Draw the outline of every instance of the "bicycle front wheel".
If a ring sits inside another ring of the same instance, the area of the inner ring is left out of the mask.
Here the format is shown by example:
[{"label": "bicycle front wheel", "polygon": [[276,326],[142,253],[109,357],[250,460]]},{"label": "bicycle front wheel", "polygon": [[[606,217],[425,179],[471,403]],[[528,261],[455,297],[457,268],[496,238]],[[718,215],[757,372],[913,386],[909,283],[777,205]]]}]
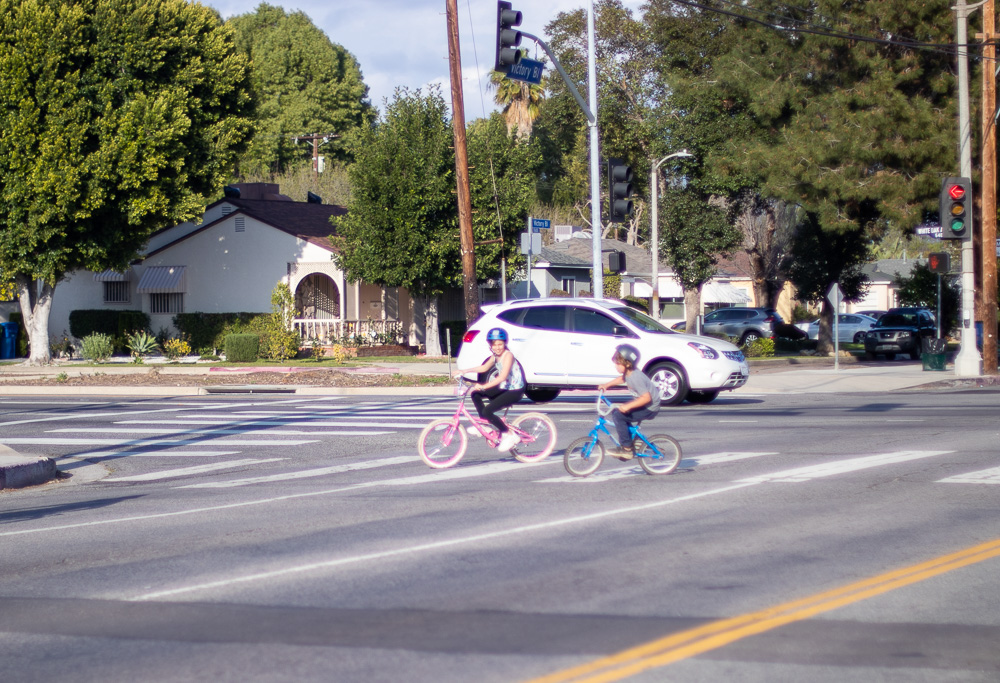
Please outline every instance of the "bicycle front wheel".
[{"label": "bicycle front wheel", "polygon": [[576,439],[564,452],[564,467],[573,476],[582,477],[590,475],[600,467],[604,456],[604,447],[599,440],[589,436]]},{"label": "bicycle front wheel", "polygon": [[519,416],[512,425],[525,434],[521,435],[522,441],[514,446],[512,451],[516,459],[521,462],[537,462],[548,456],[554,448],[557,437],[556,427],[552,420],[547,416],[541,413],[532,412]]},{"label": "bicycle front wheel", "polygon": [[668,474],[674,472],[679,465],[682,457],[682,451],[679,443],[669,435],[663,434],[658,434],[647,438],[654,448],[652,448],[639,438],[635,439],[634,446],[637,458],[641,467],[649,474]]},{"label": "bicycle front wheel", "polygon": [[461,424],[450,418],[443,418],[432,421],[421,433],[418,442],[418,451],[423,461],[431,468],[442,469],[450,467],[458,463],[464,455],[467,447],[467,435]]}]

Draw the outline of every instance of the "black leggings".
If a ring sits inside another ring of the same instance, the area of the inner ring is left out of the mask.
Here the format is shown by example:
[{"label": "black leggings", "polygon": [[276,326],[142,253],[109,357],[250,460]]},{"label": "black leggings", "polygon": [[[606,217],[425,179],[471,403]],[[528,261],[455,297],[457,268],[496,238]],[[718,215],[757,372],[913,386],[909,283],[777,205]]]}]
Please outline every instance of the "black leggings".
[{"label": "black leggings", "polygon": [[[498,387],[494,387],[485,391],[472,392],[472,400],[480,417],[486,420],[502,434],[508,431],[507,427],[496,413],[511,405],[519,402],[524,395],[524,389],[510,390],[503,390]],[[485,398],[489,398],[489,404],[484,403]]]}]

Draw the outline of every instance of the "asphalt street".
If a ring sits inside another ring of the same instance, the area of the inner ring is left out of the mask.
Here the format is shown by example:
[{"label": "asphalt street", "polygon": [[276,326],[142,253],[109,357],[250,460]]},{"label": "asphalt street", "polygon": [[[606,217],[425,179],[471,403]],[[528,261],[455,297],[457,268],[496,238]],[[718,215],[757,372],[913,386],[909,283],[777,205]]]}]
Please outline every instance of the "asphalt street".
[{"label": "asphalt street", "polygon": [[[707,405],[668,409],[644,428],[678,437],[686,453],[678,473],[657,477],[612,459],[584,480],[567,475],[559,452],[535,466],[519,463],[472,439],[468,455],[453,470],[433,471],[420,462],[414,444],[423,424],[454,409],[450,396],[1,397],[0,441],[20,450],[53,454],[69,477],[38,487],[0,493],[0,658],[14,681],[253,680],[421,681],[618,680],[651,681],[996,681],[1000,675],[1000,549],[996,413],[1000,394],[982,391],[867,393],[734,393]],[[594,424],[593,396],[579,393],[547,404],[563,447]]]}]

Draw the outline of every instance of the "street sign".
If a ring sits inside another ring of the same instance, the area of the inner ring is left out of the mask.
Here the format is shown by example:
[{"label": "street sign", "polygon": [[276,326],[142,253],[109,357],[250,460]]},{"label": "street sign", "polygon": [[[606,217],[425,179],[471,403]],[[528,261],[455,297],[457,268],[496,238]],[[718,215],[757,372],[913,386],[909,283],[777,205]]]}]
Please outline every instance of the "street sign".
[{"label": "street sign", "polygon": [[549,229],[551,225],[551,221],[547,219],[541,219],[531,218],[531,225],[533,232],[537,232],[541,229]]},{"label": "street sign", "polygon": [[526,255],[531,254],[539,254],[542,248],[541,235],[538,233],[530,233],[530,243],[529,240],[529,233],[524,232],[520,236],[520,249],[521,253]]},{"label": "street sign", "polygon": [[540,84],[544,69],[544,64],[538,61],[526,59],[522,57],[517,63],[509,66],[507,72],[508,78],[525,82],[532,84]]},{"label": "street sign", "polygon": [[839,312],[839,304],[842,297],[842,294],[838,284],[836,282],[832,284],[827,293],[827,297],[834,305],[838,307],[837,312]]}]

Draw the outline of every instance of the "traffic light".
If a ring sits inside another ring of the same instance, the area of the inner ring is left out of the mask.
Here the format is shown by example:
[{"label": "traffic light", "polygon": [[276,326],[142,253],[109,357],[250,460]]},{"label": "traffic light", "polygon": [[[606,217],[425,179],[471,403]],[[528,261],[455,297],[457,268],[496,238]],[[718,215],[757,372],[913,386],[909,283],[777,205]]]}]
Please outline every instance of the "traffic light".
[{"label": "traffic light", "polygon": [[971,179],[958,177],[945,178],[939,198],[940,221],[942,229],[941,239],[968,239],[972,233],[972,186]]},{"label": "traffic light", "polygon": [[508,67],[517,64],[521,58],[521,52],[517,49],[521,41],[521,32],[512,28],[521,25],[522,13],[512,9],[511,3],[502,0],[498,0],[497,7],[497,31],[496,42],[495,71],[506,73]]},{"label": "traffic light", "polygon": [[928,266],[931,273],[942,274],[947,274],[950,270],[950,255],[944,251],[939,253],[932,253],[928,255]]},{"label": "traffic light", "polygon": [[626,260],[625,253],[617,250],[614,250],[609,255],[609,272],[614,273],[626,271]]},{"label": "traffic light", "polygon": [[633,192],[633,187],[631,183],[633,175],[632,169],[620,159],[608,158],[609,211],[609,222],[625,222],[632,213],[633,203],[630,198]]}]

